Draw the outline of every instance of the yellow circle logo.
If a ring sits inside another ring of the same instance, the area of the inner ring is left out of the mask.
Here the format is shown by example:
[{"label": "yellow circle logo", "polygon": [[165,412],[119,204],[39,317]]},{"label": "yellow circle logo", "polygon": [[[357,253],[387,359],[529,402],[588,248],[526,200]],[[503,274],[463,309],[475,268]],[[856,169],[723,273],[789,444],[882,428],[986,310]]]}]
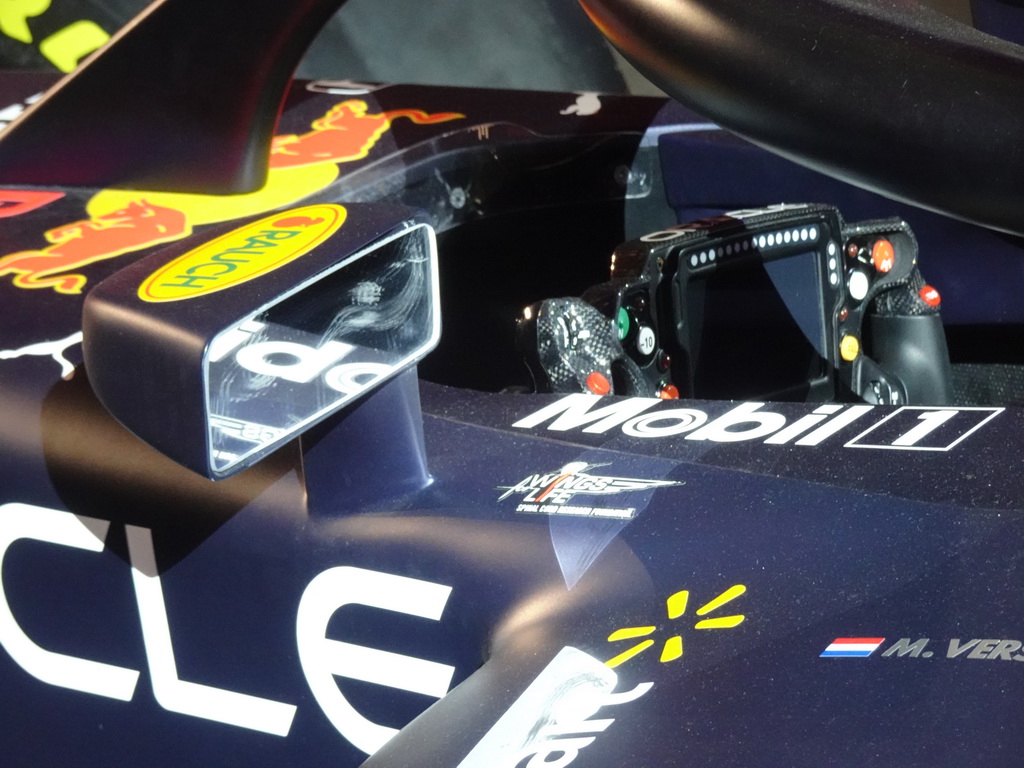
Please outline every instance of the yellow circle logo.
[{"label": "yellow circle logo", "polygon": [[148,302],[168,302],[194,298],[226,289],[268,273],[304,255],[326,240],[343,225],[347,215],[345,207],[332,204],[319,204],[277,213],[223,235],[188,252],[170,262],[148,277],[138,289],[139,298]]}]

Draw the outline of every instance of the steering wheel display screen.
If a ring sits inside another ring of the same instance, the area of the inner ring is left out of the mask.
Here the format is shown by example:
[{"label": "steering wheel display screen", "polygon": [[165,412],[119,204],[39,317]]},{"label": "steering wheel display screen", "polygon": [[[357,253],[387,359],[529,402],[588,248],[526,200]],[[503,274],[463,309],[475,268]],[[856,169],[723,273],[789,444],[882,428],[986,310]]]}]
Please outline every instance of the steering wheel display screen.
[{"label": "steering wheel display screen", "polygon": [[693,348],[694,397],[732,399],[764,398],[780,400],[803,399],[811,382],[827,375],[826,332],[823,321],[820,258],[817,252],[811,251],[771,261],[752,259],[740,263],[722,264],[714,271],[690,280],[687,292],[690,322],[700,338]]}]

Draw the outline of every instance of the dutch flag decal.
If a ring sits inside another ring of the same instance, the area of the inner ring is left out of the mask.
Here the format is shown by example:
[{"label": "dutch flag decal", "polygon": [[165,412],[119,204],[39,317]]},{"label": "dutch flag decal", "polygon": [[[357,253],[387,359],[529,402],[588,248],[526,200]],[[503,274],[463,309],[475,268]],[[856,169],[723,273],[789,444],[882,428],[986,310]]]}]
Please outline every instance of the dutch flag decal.
[{"label": "dutch flag decal", "polygon": [[823,658],[864,658],[869,656],[881,645],[885,638],[848,638],[836,638],[819,656]]}]

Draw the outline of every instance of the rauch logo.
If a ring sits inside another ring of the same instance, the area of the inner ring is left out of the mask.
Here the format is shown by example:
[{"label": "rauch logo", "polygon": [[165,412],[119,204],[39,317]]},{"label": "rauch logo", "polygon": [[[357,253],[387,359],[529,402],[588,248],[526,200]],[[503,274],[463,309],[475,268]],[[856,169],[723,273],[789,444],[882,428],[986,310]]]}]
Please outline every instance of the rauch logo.
[{"label": "rauch logo", "polygon": [[326,240],[343,225],[347,215],[346,209],[340,205],[324,204],[305,207],[267,217],[226,234],[171,261],[145,280],[138,290],[138,296],[146,302],[168,302],[193,298],[226,289],[268,273],[304,255]]}]

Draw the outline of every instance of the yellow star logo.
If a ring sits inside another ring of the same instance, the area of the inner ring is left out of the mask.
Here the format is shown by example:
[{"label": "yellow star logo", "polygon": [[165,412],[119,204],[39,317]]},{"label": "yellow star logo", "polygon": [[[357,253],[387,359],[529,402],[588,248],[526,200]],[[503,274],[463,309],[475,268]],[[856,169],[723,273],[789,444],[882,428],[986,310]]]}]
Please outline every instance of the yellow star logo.
[{"label": "yellow star logo", "polygon": [[[696,616],[704,616],[744,594],[748,589],[743,585],[734,585],[704,605],[697,609]],[[735,627],[744,621],[745,616],[741,614],[702,619],[695,624],[694,629],[701,630],[726,629]],[[633,640],[653,634],[657,630],[657,626],[640,626],[618,629],[607,638],[609,642]],[[673,621],[684,615],[689,601],[689,590],[682,590],[670,596],[666,601],[668,618]],[[684,654],[682,635],[675,635],[664,641],[660,661],[664,663],[678,659]],[[615,668],[652,646],[656,642],[649,638],[640,642],[606,662],[607,667]]]}]

